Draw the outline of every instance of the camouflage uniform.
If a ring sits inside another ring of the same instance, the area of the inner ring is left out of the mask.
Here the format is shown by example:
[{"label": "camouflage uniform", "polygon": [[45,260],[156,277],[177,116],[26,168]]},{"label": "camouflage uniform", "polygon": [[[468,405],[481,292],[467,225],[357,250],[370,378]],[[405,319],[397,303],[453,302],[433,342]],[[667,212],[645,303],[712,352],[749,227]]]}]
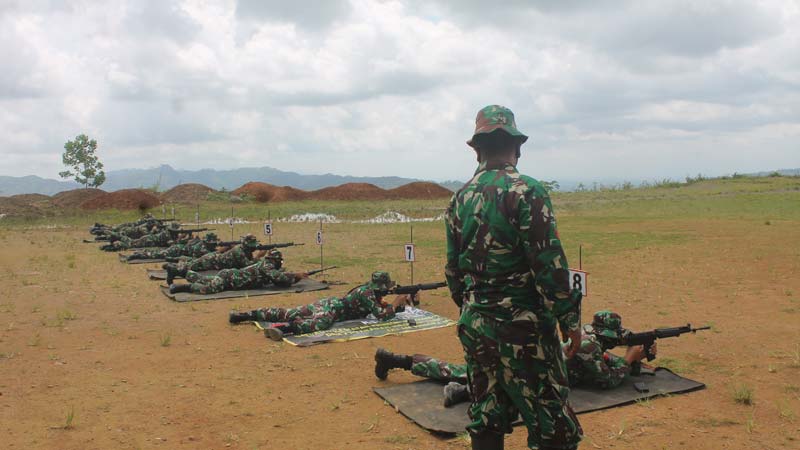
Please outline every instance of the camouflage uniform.
[{"label": "camouflage uniform", "polygon": [[295,280],[294,274],[284,272],[275,268],[271,262],[265,258],[256,263],[240,269],[224,269],[211,276],[204,276],[192,271],[187,271],[186,278],[190,283],[191,292],[199,294],[210,294],[230,290],[241,290],[262,288],[272,284],[283,286],[290,286]]},{"label": "camouflage uniform", "polygon": [[[623,358],[605,351],[613,346],[613,342],[617,341],[621,335],[627,332],[621,325],[621,317],[616,313],[609,311],[600,311],[595,314],[591,325],[585,325],[582,335],[581,348],[575,356],[567,361],[567,366],[570,376],[570,385],[591,385],[603,389],[613,388],[621,384],[627,375],[636,375],[640,373],[641,365],[638,361],[630,364]],[[610,343],[604,346],[604,342]]]},{"label": "camouflage uniform", "polygon": [[466,364],[452,364],[426,355],[416,354],[412,356],[411,373],[418,376],[444,382],[457,382],[461,384],[467,384],[467,368]]},{"label": "camouflage uniform", "polygon": [[[177,243],[165,249],[157,248],[140,250],[134,253],[132,259],[138,258],[141,259],[152,259],[175,258],[183,256],[193,258],[197,258],[207,254],[213,251],[215,243],[217,240],[216,235],[210,233],[204,238],[194,238],[184,243]],[[209,238],[209,235],[213,235],[213,238]]]},{"label": "camouflage uniform", "polygon": [[112,244],[113,249],[118,250],[136,248],[159,247],[167,247],[173,244],[175,235],[172,231],[165,230],[158,233],[146,235],[137,239],[132,239],[123,237]]},{"label": "camouflage uniform", "polygon": [[177,263],[169,263],[164,265],[165,269],[170,265],[176,273],[185,276],[190,271],[199,272],[204,271],[230,269],[238,269],[246,267],[255,263],[252,257],[252,251],[243,245],[239,244],[222,253],[214,252],[208,253],[198,258],[188,259],[182,260]]},{"label": "camouflage uniform", "polygon": [[[454,195],[446,212],[447,257],[446,276],[453,300],[462,308],[458,332],[465,354],[472,397],[469,415],[472,420],[467,429],[479,437],[483,432],[512,433],[511,424],[520,413],[528,429],[528,444],[531,449],[548,448],[572,449],[576,447],[583,433],[577,418],[567,402],[569,383],[557,331],[580,330],[580,292],[570,290],[567,263],[558,235],[549,195],[537,180],[521,175],[511,163],[491,166],[482,161],[471,180]],[[524,141],[525,137],[517,130],[511,110],[497,106],[490,106],[479,111],[472,143],[477,135],[501,129]]]},{"label": "camouflage uniform", "polygon": [[371,282],[357,287],[349,291],[343,298],[333,297],[323,298],[314,303],[289,309],[283,308],[263,308],[252,311],[257,320],[269,322],[287,322],[289,331],[296,334],[300,334],[329,329],[336,322],[366,318],[371,314],[377,319],[382,321],[391,319],[396,315],[392,305],[384,303],[380,297],[376,295],[375,290],[384,289],[386,285],[376,278],[376,274],[386,274],[386,279],[390,279],[385,272],[376,272],[373,276]]},{"label": "camouflage uniform", "polygon": [[[580,385],[597,387],[603,389],[610,389],[619,385],[628,374],[638,374],[639,367],[629,365],[624,358],[617,356],[606,351],[591,330],[587,326],[583,332],[581,347],[574,357],[566,360],[566,364],[570,386]],[[415,375],[426,378],[446,382],[457,382],[463,384],[467,384],[467,365],[451,363],[425,355],[415,354],[412,358],[411,372]]]}]

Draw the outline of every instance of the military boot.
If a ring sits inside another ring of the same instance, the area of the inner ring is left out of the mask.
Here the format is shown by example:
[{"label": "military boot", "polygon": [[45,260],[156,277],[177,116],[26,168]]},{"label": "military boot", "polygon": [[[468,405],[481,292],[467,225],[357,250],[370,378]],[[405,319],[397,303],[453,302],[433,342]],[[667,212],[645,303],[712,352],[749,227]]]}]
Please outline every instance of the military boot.
[{"label": "military boot", "polygon": [[444,407],[450,407],[456,404],[464,402],[470,399],[468,387],[465,385],[455,382],[451,382],[443,387],[444,403]]},{"label": "military boot", "polygon": [[270,323],[268,327],[264,331],[265,337],[275,341],[281,341],[286,333],[290,335],[291,331],[289,323],[284,322],[277,322],[273,323]]},{"label": "military boot", "polygon": [[178,275],[176,266],[166,264],[163,266],[166,272],[166,280],[167,284],[172,285],[176,276]]},{"label": "military boot", "polygon": [[378,348],[375,355],[375,359],[376,363],[375,368],[375,373],[376,377],[382,380],[386,380],[389,369],[400,368],[407,370],[411,370],[412,362],[412,357],[408,355],[397,355],[382,348]]},{"label": "military boot", "polygon": [[234,324],[249,321],[257,321],[257,317],[253,311],[245,312],[239,312],[235,310],[229,311],[229,323]]},{"label": "military boot", "polygon": [[174,294],[184,292],[191,292],[191,285],[189,284],[170,284],[169,290],[170,294]]},{"label": "military boot", "polygon": [[486,430],[478,433],[474,433],[470,432],[472,450],[504,450],[504,435],[490,430]]}]

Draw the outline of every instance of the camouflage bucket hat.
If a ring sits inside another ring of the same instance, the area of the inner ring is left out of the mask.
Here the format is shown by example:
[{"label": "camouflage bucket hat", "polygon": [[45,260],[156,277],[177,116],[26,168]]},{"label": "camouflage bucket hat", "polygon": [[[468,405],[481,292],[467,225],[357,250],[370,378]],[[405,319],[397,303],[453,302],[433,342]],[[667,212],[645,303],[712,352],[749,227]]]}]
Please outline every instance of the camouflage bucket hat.
[{"label": "camouflage bucket hat", "polygon": [[245,235],[242,239],[242,244],[246,247],[250,248],[254,248],[258,246],[258,242],[257,238],[253,235],[251,234],[247,234],[249,235]]},{"label": "camouflage bucket hat", "polygon": [[619,338],[624,330],[621,325],[622,321],[621,316],[614,312],[606,310],[595,312],[591,326],[591,330],[594,334],[609,338],[615,339]]},{"label": "camouflage bucket hat", "polygon": [[215,233],[211,232],[205,235],[204,240],[210,242],[214,242],[219,240],[217,235]]},{"label": "camouflage bucket hat", "polygon": [[508,108],[498,105],[490,105],[481,109],[477,114],[475,131],[471,139],[466,143],[470,146],[474,148],[474,140],[477,135],[487,134],[499,129],[503,130],[512,136],[519,138],[522,144],[529,138],[517,129],[513,112]]},{"label": "camouflage bucket hat", "polygon": [[395,285],[393,281],[392,281],[388,272],[378,271],[371,274],[371,279],[369,283],[369,287],[373,289],[378,289],[382,290],[384,289],[388,289]]},{"label": "camouflage bucket hat", "polygon": [[282,254],[280,251],[276,250],[271,250],[267,252],[266,258],[276,260],[282,260]]}]

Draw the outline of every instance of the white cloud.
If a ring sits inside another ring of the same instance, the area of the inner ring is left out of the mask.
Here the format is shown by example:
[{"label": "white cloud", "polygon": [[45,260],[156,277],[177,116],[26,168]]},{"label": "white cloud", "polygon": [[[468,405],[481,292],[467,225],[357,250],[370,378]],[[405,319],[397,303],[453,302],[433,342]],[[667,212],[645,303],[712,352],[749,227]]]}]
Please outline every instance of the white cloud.
[{"label": "white cloud", "polygon": [[501,103],[515,110],[520,128],[530,136],[521,165],[547,179],[648,178],[800,166],[796,129],[800,121],[800,9],[792,0],[680,2],[643,1],[551,2],[511,1],[487,11],[484,1],[438,2],[359,0],[324,2],[321,8],[306,8],[303,3],[220,0],[150,1],[121,0],[105,2],[5,2],[0,10],[0,49],[15,62],[0,74],[0,153],[15,166],[0,165],[0,174],[19,174],[19,166],[45,177],[58,173],[63,142],[84,131],[97,139],[107,170],[168,164],[183,168],[269,166],[302,172],[330,172],[361,175],[399,175],[438,179],[466,178],[474,167],[474,156],[466,145],[477,109],[489,103]]}]

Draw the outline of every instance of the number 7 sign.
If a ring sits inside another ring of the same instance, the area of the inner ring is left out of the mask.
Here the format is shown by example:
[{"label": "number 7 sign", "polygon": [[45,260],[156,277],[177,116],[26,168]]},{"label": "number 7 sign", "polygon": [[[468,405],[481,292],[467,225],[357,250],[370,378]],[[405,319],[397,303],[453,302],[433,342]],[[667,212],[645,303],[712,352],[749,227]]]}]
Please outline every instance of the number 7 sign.
[{"label": "number 7 sign", "polygon": [[415,245],[413,244],[405,244],[404,247],[404,252],[405,260],[408,262],[414,262],[415,260]]},{"label": "number 7 sign", "polygon": [[570,288],[579,290],[583,296],[588,296],[588,272],[583,271],[579,270],[571,269],[569,271],[569,278]]}]

